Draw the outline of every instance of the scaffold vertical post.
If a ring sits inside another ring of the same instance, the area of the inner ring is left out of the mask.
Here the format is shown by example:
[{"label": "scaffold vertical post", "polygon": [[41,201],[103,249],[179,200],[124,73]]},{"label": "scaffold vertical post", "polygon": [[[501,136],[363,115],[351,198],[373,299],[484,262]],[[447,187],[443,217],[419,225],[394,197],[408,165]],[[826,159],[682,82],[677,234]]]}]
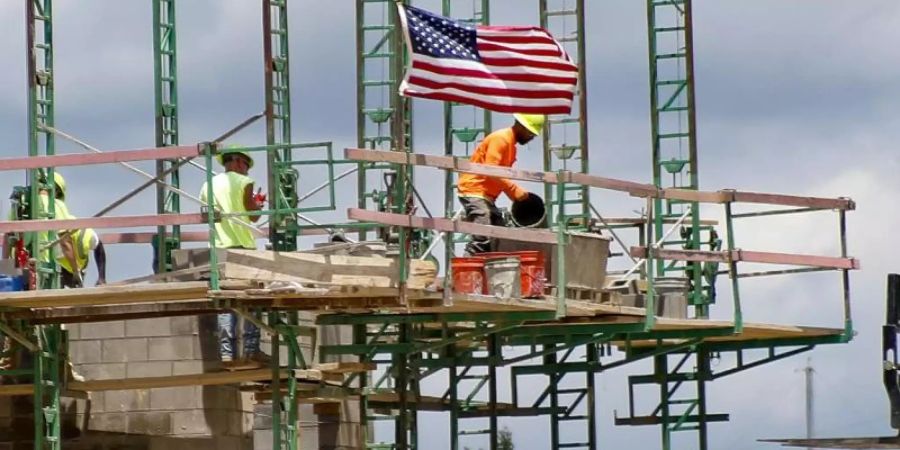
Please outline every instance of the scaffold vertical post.
[{"label": "scaffold vertical post", "polygon": [[[153,34],[156,147],[174,146],[179,144],[177,78],[176,0],[153,0]],[[154,261],[154,270],[160,273],[172,270],[171,252],[180,247],[180,226],[174,225],[170,230],[165,226],[158,227],[154,243],[155,250]],[[168,191],[162,184],[157,184],[157,214],[180,214],[180,198],[177,193]],[[161,180],[174,188],[180,188],[179,170],[172,170],[176,160],[157,160],[156,165],[156,177],[170,171],[172,172]]]}]

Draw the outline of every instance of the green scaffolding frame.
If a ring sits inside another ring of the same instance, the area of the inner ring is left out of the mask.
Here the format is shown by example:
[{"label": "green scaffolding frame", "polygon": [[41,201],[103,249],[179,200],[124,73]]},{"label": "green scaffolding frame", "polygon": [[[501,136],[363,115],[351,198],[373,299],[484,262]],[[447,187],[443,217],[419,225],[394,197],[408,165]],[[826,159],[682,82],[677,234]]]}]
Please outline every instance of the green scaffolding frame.
[{"label": "green scaffolding frame", "polygon": [[[854,335],[850,311],[849,268],[840,268],[845,321],[842,334],[808,338],[721,342],[704,339],[739,334],[743,328],[739,279],[820,269],[739,273],[733,221],[737,219],[829,210],[812,204],[795,209],[734,214],[731,207],[743,200],[725,190],[717,200],[668,192],[667,187],[698,191],[690,0],[648,0],[654,179],[655,192],[645,195],[648,216],[640,237],[648,286],[646,319],[635,323],[575,323],[546,328],[535,324],[567,319],[566,289],[558,289],[556,310],[321,315],[317,325],[345,325],[353,328],[353,343],[322,346],[320,356],[357,355],[361,361],[378,363],[379,373],[354,376],[360,396],[363,440],[369,448],[418,449],[417,400],[423,395],[421,381],[446,369],[452,382],[440,397],[448,399],[451,448],[459,450],[462,436],[486,435],[488,448],[497,449],[499,418],[530,415],[549,417],[551,448],[597,448],[595,374],[642,360],[653,359],[653,374],[629,377],[630,416],[616,419],[622,425],[661,425],[662,448],[670,449],[674,431],[697,431],[700,449],[708,448],[708,423],[727,419],[727,415],[706,412],[706,382],[813,349],[813,345],[847,343]],[[301,213],[336,209],[334,165],[354,164],[359,172],[359,207],[378,207],[378,196],[390,197],[389,212],[408,212],[413,163],[380,164],[332,158],[330,143],[293,144],[291,133],[287,0],[262,0],[266,85],[266,145],[246,149],[266,153],[271,208],[254,214],[272,216],[270,240],[276,251],[296,251],[298,233],[308,228],[368,230],[385,226],[376,224],[298,224]],[[393,0],[357,0],[358,147],[411,152],[411,102],[396,95],[405,57]],[[545,171],[557,180],[544,183],[548,198],[557,200],[553,230],[557,236],[559,285],[566,286],[565,254],[571,230],[580,228],[570,219],[589,219],[591,184],[575,181],[565,166],[560,167],[553,149],[578,153],[577,173],[588,174],[587,118],[584,64],[581,65],[577,116],[551,119],[549,130],[577,123],[577,139],[560,145],[545,140]],[[265,310],[240,312],[273,333],[273,449],[298,449],[297,379],[289,376],[282,391],[282,371],[308,367],[299,343],[307,331],[296,312]],[[709,317],[710,287],[700,268],[714,256],[725,258],[720,274],[729,275],[734,314],[729,327],[662,330],[655,327],[654,280],[675,270],[689,275],[694,282],[691,302],[699,319]],[[54,136],[42,126],[53,126],[52,0],[28,1],[29,156],[54,155]],[[65,334],[59,325],[34,326],[35,449],[61,449],[59,398],[64,382],[59,378],[67,350]],[[153,0],[157,147],[178,145],[175,0]],[[445,155],[460,157],[458,143],[468,144],[491,129],[490,112],[475,109],[471,126],[458,127],[452,104],[445,107]],[[297,166],[327,165],[331,200],[327,206],[304,207],[297,191]],[[586,60],[584,0],[575,0],[575,10],[553,10],[554,0],[539,0],[542,22],[546,27],[553,16],[574,19],[577,30],[560,41],[576,47],[573,54],[578,62]],[[710,245],[710,252],[702,254],[701,232],[713,231],[700,222],[700,203],[720,204],[724,207],[727,235],[724,252]],[[394,427],[393,442],[377,442],[367,423],[376,420],[368,395],[389,391],[397,394],[397,403],[388,405]],[[519,405],[518,377],[546,376],[547,387],[531,405]],[[635,386],[653,385],[661,400],[650,415],[637,416],[634,406]],[[160,270],[168,270],[169,252],[180,244],[178,226],[158,230]],[[398,180],[388,192],[367,193],[367,171],[395,171]],[[405,243],[419,230],[399,226],[400,280],[406,278],[408,260],[415,256]],[[200,143],[210,199],[215,155],[221,146],[218,142]],[[500,408],[499,371],[510,370],[512,408]],[[178,213],[179,201],[162,189],[158,191],[157,212]],[[54,257],[41,270],[41,288],[59,287]],[[157,164],[157,174],[178,186],[177,162],[164,159]],[[714,372],[709,360],[724,353],[735,353],[735,367]],[[846,209],[837,208],[842,258],[847,258]],[[575,442],[560,432],[562,423],[579,422],[586,433]],[[293,150],[312,147],[328,149],[326,159],[297,158]],[[226,216],[206,207],[210,248],[215,248],[215,222]],[[366,61],[386,59],[384,77],[370,80]],[[453,170],[446,171],[446,215],[453,211]],[[688,145],[688,157],[672,161],[667,141]],[[218,291],[220,284],[216,252],[211,252],[210,290]],[[29,182],[34,188],[54,172],[52,168],[30,170]],[[488,0],[481,0],[472,22],[488,23],[490,15]],[[677,239],[667,239],[666,225],[683,217],[675,226],[689,230]],[[676,78],[664,78],[662,62],[674,62],[681,72]],[[662,53],[660,41],[675,34],[677,51]],[[366,5],[386,8],[381,22],[372,22]],[[675,132],[663,128],[672,113],[684,118]],[[744,353],[752,350],[769,351],[767,356],[746,363]],[[390,92],[373,105],[370,95],[373,88]],[[32,217],[38,217],[38,192],[32,189]],[[464,428],[463,422],[487,422],[486,428]],[[612,344],[623,350],[623,356],[612,360]],[[450,0],[444,0],[444,14],[454,15]],[[673,256],[666,247],[678,247],[687,253]],[[688,385],[694,385],[685,398],[675,396]],[[672,186],[664,178],[663,170],[675,176]],[[446,237],[449,258],[455,237]],[[287,359],[281,362],[280,347],[287,347]],[[440,324],[439,332],[423,325]],[[227,300],[219,300],[223,308],[231,307]],[[563,381],[578,378],[576,386]],[[54,210],[51,194],[49,219]]]}]

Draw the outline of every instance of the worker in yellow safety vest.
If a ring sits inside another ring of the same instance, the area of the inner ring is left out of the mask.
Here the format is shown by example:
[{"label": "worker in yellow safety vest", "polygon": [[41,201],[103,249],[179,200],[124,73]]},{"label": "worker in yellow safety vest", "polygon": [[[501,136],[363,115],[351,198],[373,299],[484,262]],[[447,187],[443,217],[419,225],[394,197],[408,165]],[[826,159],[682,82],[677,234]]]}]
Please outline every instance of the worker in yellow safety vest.
[{"label": "worker in yellow safety vest", "polygon": [[97,233],[91,228],[71,232],[60,241],[62,250],[57,257],[57,261],[61,269],[61,286],[71,288],[78,288],[83,287],[84,275],[90,258],[90,254],[93,253],[98,273],[96,285],[106,284],[106,253]]},{"label": "worker in yellow safety vest", "polygon": [[[464,209],[464,220],[478,224],[500,226],[504,225],[503,217],[496,205],[497,199],[502,192],[513,201],[519,201],[527,199],[529,195],[528,191],[509,179],[475,174],[464,173],[459,176],[457,185],[460,202]],[[476,148],[470,159],[472,163],[510,168],[517,160],[517,145],[525,145],[543,132],[545,115],[521,114],[514,114],[515,121],[512,126],[494,132],[487,136]],[[470,256],[491,251],[492,247],[491,239],[485,236],[472,236],[466,247],[466,255]]]},{"label": "worker in yellow safety vest", "polygon": [[[265,197],[262,193],[253,194],[254,180],[247,175],[255,163],[249,153],[238,146],[232,146],[223,150],[217,158],[227,171],[212,177],[213,200],[208,201],[208,187],[205,182],[200,193],[200,198],[212,208],[223,214],[238,214],[237,218],[225,217],[215,225],[215,235],[214,244],[217,249],[256,249],[256,241],[248,223],[258,221],[259,215],[241,215],[240,213],[262,210],[265,203]],[[235,337],[240,317],[233,313],[220,313],[218,317],[219,349],[222,362],[228,364],[236,363],[239,359],[264,364],[268,363],[269,357],[260,351],[260,333],[258,328],[248,320],[243,322],[243,354],[239,355],[235,353],[236,342]]]}]

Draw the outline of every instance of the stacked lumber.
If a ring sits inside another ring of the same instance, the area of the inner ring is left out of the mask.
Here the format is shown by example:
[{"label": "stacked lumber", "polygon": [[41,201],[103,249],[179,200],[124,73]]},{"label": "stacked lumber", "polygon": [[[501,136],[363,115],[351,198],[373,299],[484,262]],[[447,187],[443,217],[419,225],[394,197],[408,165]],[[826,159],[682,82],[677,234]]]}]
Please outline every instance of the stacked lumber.
[{"label": "stacked lumber", "polygon": [[[289,282],[323,286],[399,287],[399,263],[397,259],[379,256],[366,256],[334,255],[309,252],[276,252],[261,250],[246,250],[228,249],[218,250],[217,257],[221,278],[227,280],[251,280],[261,282]],[[437,265],[429,261],[411,260],[407,285],[411,289],[425,289],[433,284],[437,275]],[[177,250],[173,255],[176,270],[196,269],[209,266],[209,249]],[[191,279],[202,277],[202,273],[185,276]]]}]

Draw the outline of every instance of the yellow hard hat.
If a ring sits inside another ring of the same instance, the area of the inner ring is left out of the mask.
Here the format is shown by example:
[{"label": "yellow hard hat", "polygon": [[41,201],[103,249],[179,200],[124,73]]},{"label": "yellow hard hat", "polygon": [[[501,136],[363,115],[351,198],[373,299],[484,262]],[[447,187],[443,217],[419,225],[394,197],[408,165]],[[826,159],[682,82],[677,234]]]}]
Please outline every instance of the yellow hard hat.
[{"label": "yellow hard hat", "polygon": [[224,162],[223,160],[225,155],[234,154],[238,154],[244,156],[248,160],[249,164],[249,168],[252,168],[254,164],[254,161],[249,152],[242,149],[245,147],[238,145],[231,145],[225,149],[221,150],[217,155],[217,159],[220,164],[224,166]]},{"label": "yellow hard hat", "polygon": [[57,190],[61,192],[61,196],[65,198],[66,190],[66,182],[64,178],[58,171],[54,171],[54,181]]},{"label": "yellow hard hat", "polygon": [[515,120],[536,136],[541,134],[545,125],[546,117],[545,115],[531,114],[522,114],[518,113],[514,115]]}]

